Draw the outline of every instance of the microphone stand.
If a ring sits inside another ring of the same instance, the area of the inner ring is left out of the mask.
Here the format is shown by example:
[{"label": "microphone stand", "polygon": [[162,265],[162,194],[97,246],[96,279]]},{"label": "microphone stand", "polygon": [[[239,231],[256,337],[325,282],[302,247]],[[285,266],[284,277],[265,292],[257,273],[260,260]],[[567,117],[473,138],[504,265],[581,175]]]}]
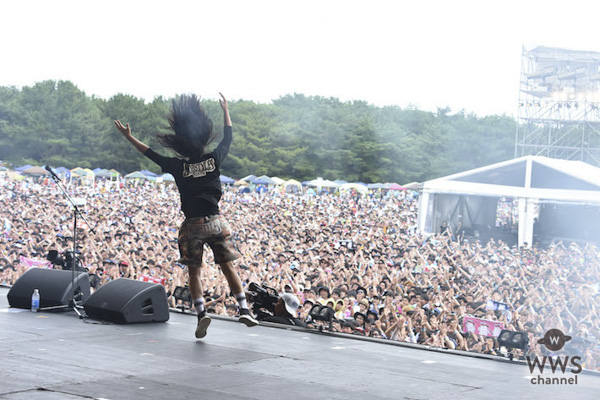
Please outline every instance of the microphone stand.
[{"label": "microphone stand", "polygon": [[[68,193],[61,180],[47,164],[45,168],[51,175],[53,179],[73,207],[73,239],[71,275],[71,297],[68,305],[63,305],[51,307],[40,308],[40,311],[57,310],[59,309],[70,308],[77,314],[80,319],[84,318],[84,316],[80,310],[84,307],[78,304],[75,298],[75,272],[78,264],[77,251],[77,217],[80,216],[88,226],[91,232],[95,233],[94,229],[93,229]],[[83,293],[79,292],[77,296],[82,297]],[[80,297],[80,301],[86,300],[81,298]]]}]

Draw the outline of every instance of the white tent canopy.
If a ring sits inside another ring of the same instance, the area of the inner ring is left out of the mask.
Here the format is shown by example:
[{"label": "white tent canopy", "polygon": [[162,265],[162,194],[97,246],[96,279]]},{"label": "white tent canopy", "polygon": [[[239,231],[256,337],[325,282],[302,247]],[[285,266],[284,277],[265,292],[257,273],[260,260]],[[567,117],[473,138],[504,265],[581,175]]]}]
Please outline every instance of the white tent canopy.
[{"label": "white tent canopy", "polygon": [[[471,210],[476,215],[468,215],[467,224],[494,224],[497,199],[503,197],[518,199],[518,244],[532,243],[535,213],[540,204],[557,204],[561,204],[563,210],[570,207],[570,213],[584,220],[600,212],[600,169],[584,162],[553,159],[540,156],[527,156],[428,181],[423,184],[419,208],[419,230],[427,234],[434,233],[441,222],[449,220],[452,213],[450,209],[456,210],[461,207]],[[550,213],[553,219],[557,219],[557,213]]]},{"label": "white tent canopy", "polygon": [[344,183],[346,184],[341,184],[339,187],[341,191],[345,191],[354,189],[355,191],[359,192],[364,195],[368,195],[368,187],[364,185],[356,183]]},{"label": "white tent canopy", "polygon": [[319,178],[306,182],[307,187],[308,186],[323,188],[321,187],[336,188],[340,186],[340,185],[332,181],[323,179],[322,177],[317,177]]},{"label": "white tent canopy", "polygon": [[279,185],[283,185],[286,181],[285,180],[278,177],[271,177],[271,178],[275,183],[275,184]]}]

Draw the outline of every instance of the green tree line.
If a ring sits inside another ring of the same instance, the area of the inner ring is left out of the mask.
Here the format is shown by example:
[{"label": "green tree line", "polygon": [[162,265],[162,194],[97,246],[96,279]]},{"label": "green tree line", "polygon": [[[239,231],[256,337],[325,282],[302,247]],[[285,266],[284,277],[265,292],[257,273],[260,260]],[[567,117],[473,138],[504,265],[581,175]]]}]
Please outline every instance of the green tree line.
[{"label": "green tree line", "polygon": [[[343,102],[338,99],[294,94],[281,97],[268,104],[239,100],[230,102],[230,110],[234,127],[234,140],[228,157],[222,167],[222,173],[237,178],[252,174],[304,180],[320,176],[327,179],[343,179],[349,181],[406,183],[412,181],[421,181],[512,158],[514,149],[515,119],[505,115],[480,117],[464,111],[452,114],[448,108],[429,113],[413,107],[403,108],[394,106],[378,107],[362,101]],[[0,160],[17,166],[25,164],[115,169],[125,173],[145,168],[157,172],[157,167],[122,139],[112,123],[115,118],[131,124],[134,135],[162,154],[170,154],[158,144],[155,135],[166,131],[170,99],[156,97],[151,103],[127,94],[117,94],[106,100],[88,95],[71,82],[49,80],[25,87],[0,87]],[[214,120],[214,129],[222,131],[222,114],[217,100],[203,100],[203,104]]]}]

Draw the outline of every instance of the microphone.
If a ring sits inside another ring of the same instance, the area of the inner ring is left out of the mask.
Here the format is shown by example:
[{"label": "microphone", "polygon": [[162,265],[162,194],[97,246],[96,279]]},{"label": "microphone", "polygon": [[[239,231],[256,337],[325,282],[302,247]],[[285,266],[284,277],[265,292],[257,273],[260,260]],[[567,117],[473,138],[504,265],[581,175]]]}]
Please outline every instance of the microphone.
[{"label": "microphone", "polygon": [[50,167],[51,166],[47,165],[44,167],[52,176],[52,177],[58,180],[60,180],[60,179],[54,172]]}]

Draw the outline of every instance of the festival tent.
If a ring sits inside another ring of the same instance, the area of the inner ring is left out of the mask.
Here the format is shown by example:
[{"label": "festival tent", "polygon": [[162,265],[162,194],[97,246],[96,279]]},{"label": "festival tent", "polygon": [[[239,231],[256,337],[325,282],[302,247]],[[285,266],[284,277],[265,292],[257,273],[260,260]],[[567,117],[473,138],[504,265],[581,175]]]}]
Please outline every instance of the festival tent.
[{"label": "festival tent", "polygon": [[111,178],[115,178],[119,175],[116,172],[110,171],[106,169],[97,168],[92,171],[94,172],[96,177]]},{"label": "festival tent", "polygon": [[368,195],[368,190],[367,186],[355,183],[346,183],[339,186],[340,190],[343,191],[354,190],[364,195]]},{"label": "festival tent", "polygon": [[45,169],[41,167],[35,166],[21,171],[22,174],[26,175],[37,176],[50,175],[50,173]]},{"label": "festival tent", "polygon": [[298,181],[293,179],[289,179],[291,180],[285,181],[284,186],[298,186],[296,187],[301,188],[302,184]]},{"label": "festival tent", "polygon": [[387,185],[383,183],[374,183],[372,184],[368,184],[367,187],[369,189],[387,189]]},{"label": "festival tent", "polygon": [[318,178],[304,183],[308,186],[320,188],[326,187],[329,188],[336,188],[340,186],[340,185],[332,181],[323,179],[322,177],[318,177]]},{"label": "festival tent", "polygon": [[86,183],[91,185],[93,182],[95,178],[95,173],[91,170],[86,168],[76,167],[70,171],[71,177],[70,175],[70,179],[73,179],[74,177],[78,177],[82,178],[82,181]]},{"label": "festival tent", "polygon": [[302,185],[299,181],[291,179],[289,180],[284,182],[283,187],[286,193],[287,192],[291,192],[295,193],[296,192],[300,192],[302,189]]},{"label": "festival tent", "polygon": [[220,179],[221,183],[226,184],[234,184],[235,182],[235,180],[229,177],[224,175],[220,175]]},{"label": "festival tent", "polygon": [[53,171],[58,175],[62,175],[67,178],[70,178],[71,176],[71,172],[68,168],[64,167],[59,167],[57,168],[52,168]]},{"label": "festival tent", "polygon": [[388,190],[394,190],[398,191],[403,190],[407,190],[407,188],[400,185],[396,183],[392,183],[390,184],[386,184]]},{"label": "festival tent", "polygon": [[96,177],[109,177],[111,176],[111,172],[106,169],[98,168],[93,169],[93,173],[94,172]]},{"label": "festival tent", "polygon": [[26,179],[20,172],[14,171],[10,171],[10,170],[6,172],[6,173],[9,179],[13,180],[14,181],[20,181]]},{"label": "festival tent", "polygon": [[28,169],[33,167],[32,165],[28,164],[20,167],[15,168],[14,171],[21,172]]},{"label": "festival tent", "polygon": [[247,186],[250,184],[247,181],[243,180],[239,180],[234,183],[234,186]]},{"label": "festival tent", "polygon": [[422,184],[418,182],[411,182],[409,183],[403,185],[403,186],[405,189],[412,190],[419,190],[422,186]]},{"label": "festival tent", "polygon": [[125,179],[147,179],[149,178],[140,171],[136,171],[129,174],[125,175]]},{"label": "festival tent", "polygon": [[285,180],[278,177],[271,177],[271,178],[275,183],[277,185],[282,185],[286,182]]},{"label": "festival tent", "polygon": [[159,175],[157,174],[147,170],[141,170],[140,172],[144,175],[148,177],[156,177]]},{"label": "festival tent", "polygon": [[241,180],[249,183],[257,179],[258,177],[254,175],[249,175],[245,177],[240,179]]},{"label": "festival tent", "polygon": [[253,184],[258,185],[272,185],[276,182],[267,176],[264,175],[252,181]]},{"label": "festival tent", "polygon": [[347,181],[341,180],[337,179],[339,180],[334,180],[333,182],[338,184],[341,185],[348,183]]},{"label": "festival tent", "polygon": [[85,169],[78,167],[75,168],[71,170],[72,175],[76,175],[82,177],[87,177],[88,175],[87,169],[86,171]]},{"label": "festival tent", "polygon": [[534,227],[538,236],[552,239],[600,241],[600,228],[598,222],[600,218],[600,168],[578,161],[559,160],[540,156],[525,156],[510,160],[424,182],[419,201],[418,229],[425,234],[433,234],[444,221],[455,225],[460,220],[465,228],[477,230],[490,230],[494,236],[499,230],[493,231],[496,225],[499,201],[506,198],[514,199],[518,206],[518,231],[517,242],[520,246],[533,243]]},{"label": "festival tent", "polygon": [[160,183],[160,181],[167,182],[174,182],[175,180],[172,174],[166,173],[162,175],[161,175],[156,178]]}]

